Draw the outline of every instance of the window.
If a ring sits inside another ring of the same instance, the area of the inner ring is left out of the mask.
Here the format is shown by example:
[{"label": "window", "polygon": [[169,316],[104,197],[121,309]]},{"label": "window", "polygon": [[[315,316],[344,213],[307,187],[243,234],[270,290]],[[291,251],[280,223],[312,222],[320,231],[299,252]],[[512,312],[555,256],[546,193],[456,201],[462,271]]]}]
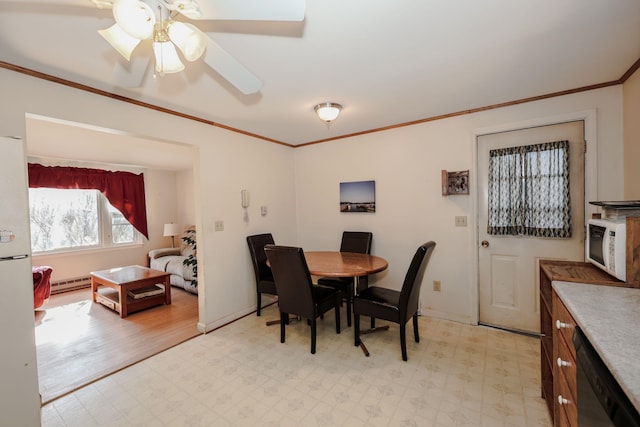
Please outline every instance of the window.
[{"label": "window", "polygon": [[40,188],[29,188],[30,208],[31,236],[32,252],[37,253],[92,249],[141,243],[140,235],[118,210],[111,206],[102,193],[95,190]]},{"label": "window", "polygon": [[569,188],[569,141],[558,141],[547,143],[491,150],[489,162],[489,209],[488,216],[489,220],[487,232],[494,235],[524,235],[542,237],[571,237],[571,213]]}]

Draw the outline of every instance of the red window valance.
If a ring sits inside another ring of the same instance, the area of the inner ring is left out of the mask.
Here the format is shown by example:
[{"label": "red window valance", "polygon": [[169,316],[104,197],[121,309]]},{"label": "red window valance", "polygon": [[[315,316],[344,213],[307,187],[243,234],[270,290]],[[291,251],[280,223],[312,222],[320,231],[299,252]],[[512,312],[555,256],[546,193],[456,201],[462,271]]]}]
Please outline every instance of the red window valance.
[{"label": "red window valance", "polygon": [[119,210],[128,221],[141,233],[148,239],[144,178],[143,174],[136,174],[120,171],[115,172],[97,169],[55,166],[44,166],[40,164],[28,163],[29,187],[34,188],[83,189],[93,189],[98,190],[108,199],[112,206]]}]

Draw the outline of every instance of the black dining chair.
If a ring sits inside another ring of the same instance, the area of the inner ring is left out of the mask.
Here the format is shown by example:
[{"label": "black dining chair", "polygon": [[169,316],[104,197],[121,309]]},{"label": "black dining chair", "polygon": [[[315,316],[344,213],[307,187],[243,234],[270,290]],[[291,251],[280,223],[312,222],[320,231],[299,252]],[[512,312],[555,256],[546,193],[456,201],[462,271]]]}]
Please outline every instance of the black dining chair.
[{"label": "black dining chair", "polygon": [[[361,345],[366,355],[369,355],[360,337],[360,316],[368,316],[372,318],[372,329],[361,332],[365,334],[376,330],[374,323],[376,318],[385,320],[399,324],[402,359],[407,362],[406,337],[405,325],[413,317],[413,325],[415,342],[419,342],[418,318],[417,314],[420,290],[425,269],[436,245],[432,240],[420,246],[414,255],[405,277],[401,291],[374,286],[368,288],[354,297],[353,305],[354,321],[354,338],[355,346]],[[388,326],[383,328],[388,329]]]},{"label": "black dining chair", "polygon": [[273,295],[277,295],[276,287],[273,278],[271,269],[267,264],[267,258],[264,249],[265,245],[275,243],[271,233],[265,233],[264,234],[252,235],[246,237],[250,252],[255,276],[257,301],[257,316],[261,316],[261,297],[262,293]]},{"label": "black dining chair", "polygon": [[340,290],[313,284],[302,248],[285,246],[267,245],[264,249],[272,270],[278,295],[278,303],[280,314],[281,336],[281,343],[285,343],[285,328],[290,313],[309,320],[311,328],[311,353],[316,354],[316,319],[333,308],[335,312],[336,333],[340,335]]},{"label": "black dining chair", "polygon": [[[346,252],[370,254],[372,241],[372,232],[364,232],[344,231],[341,240],[340,252]],[[347,305],[347,326],[351,326],[353,296],[354,296],[354,277],[323,277],[318,279],[318,285],[333,287],[340,290]],[[359,291],[368,287],[368,276],[363,276],[358,278],[358,283]]]}]

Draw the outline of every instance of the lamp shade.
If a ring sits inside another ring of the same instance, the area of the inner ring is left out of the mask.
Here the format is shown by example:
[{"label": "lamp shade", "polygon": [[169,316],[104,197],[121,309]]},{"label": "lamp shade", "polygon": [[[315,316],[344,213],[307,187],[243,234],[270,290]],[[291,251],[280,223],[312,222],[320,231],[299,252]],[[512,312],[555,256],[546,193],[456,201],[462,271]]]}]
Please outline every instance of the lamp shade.
[{"label": "lamp shade", "polygon": [[203,33],[194,26],[190,24],[176,21],[172,21],[168,24],[167,31],[168,35],[171,40],[182,52],[186,60],[191,61],[197,60],[203,54],[206,47],[205,37]]},{"label": "lamp shade", "polygon": [[314,109],[319,118],[327,123],[332,121],[336,119],[340,113],[342,106],[339,104],[331,102],[326,102],[315,105]]},{"label": "lamp shade", "polygon": [[140,39],[146,39],[151,37],[153,33],[156,20],[155,14],[149,5],[139,0],[115,0],[113,4],[113,14],[116,21],[122,28],[126,32],[131,36]]},{"label": "lamp shade", "polygon": [[170,41],[165,41],[159,42],[157,41],[153,43],[153,47],[156,63],[155,69],[161,75],[168,73],[174,73],[182,71],[185,67],[178,57],[175,47]]},{"label": "lamp shade", "polygon": [[179,224],[171,223],[169,224],[164,224],[164,231],[163,236],[170,236],[172,237],[180,234],[181,233]]},{"label": "lamp shade", "polygon": [[135,48],[140,42],[140,40],[131,36],[126,32],[116,23],[109,28],[97,31],[106,41],[110,43],[112,47],[126,59],[130,61],[131,54]]}]

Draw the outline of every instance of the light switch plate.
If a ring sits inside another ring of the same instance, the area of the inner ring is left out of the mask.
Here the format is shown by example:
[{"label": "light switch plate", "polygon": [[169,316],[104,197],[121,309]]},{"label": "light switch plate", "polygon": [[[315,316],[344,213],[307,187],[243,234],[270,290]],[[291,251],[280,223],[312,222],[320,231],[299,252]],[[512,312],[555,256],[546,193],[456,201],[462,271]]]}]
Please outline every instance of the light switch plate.
[{"label": "light switch plate", "polygon": [[466,227],[467,225],[467,216],[456,216],[455,219],[455,226],[458,227]]}]

